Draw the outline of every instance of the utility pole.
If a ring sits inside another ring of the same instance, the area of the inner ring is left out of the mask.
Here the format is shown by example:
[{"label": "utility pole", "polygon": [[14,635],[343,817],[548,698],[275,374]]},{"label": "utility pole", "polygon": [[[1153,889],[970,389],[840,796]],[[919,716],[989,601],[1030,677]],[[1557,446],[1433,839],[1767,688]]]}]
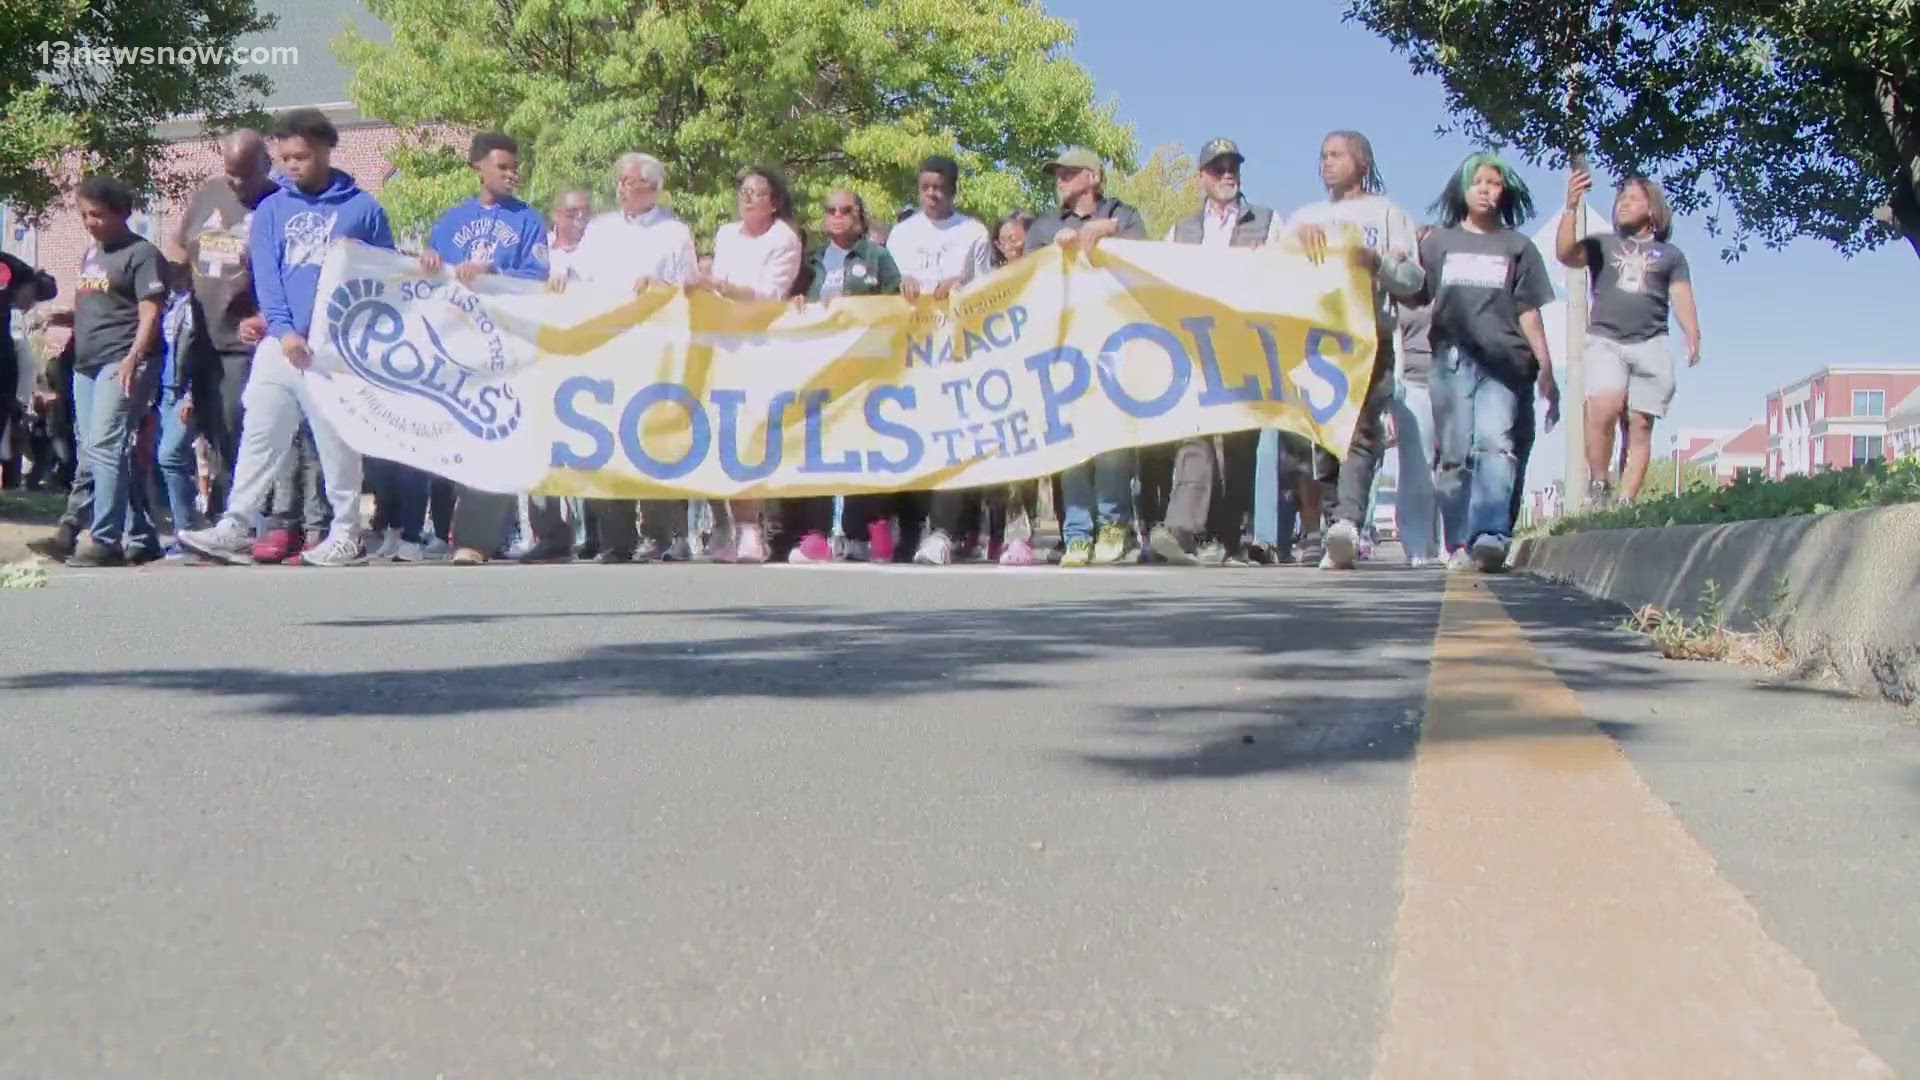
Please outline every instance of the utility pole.
[{"label": "utility pole", "polygon": [[[1567,298],[1565,368],[1562,378],[1562,422],[1565,426],[1566,450],[1563,513],[1584,505],[1589,481],[1586,457],[1583,354],[1588,320],[1588,269],[1566,267]],[[1569,116],[1575,116],[1575,97],[1581,66],[1576,63],[1568,68],[1565,102]],[[1574,215],[1575,237],[1585,238],[1585,200],[1579,204],[1566,207],[1563,212]],[[1588,169],[1584,149],[1575,148],[1569,156],[1569,174]],[[1583,131],[1576,134],[1577,145],[1585,143]]]}]

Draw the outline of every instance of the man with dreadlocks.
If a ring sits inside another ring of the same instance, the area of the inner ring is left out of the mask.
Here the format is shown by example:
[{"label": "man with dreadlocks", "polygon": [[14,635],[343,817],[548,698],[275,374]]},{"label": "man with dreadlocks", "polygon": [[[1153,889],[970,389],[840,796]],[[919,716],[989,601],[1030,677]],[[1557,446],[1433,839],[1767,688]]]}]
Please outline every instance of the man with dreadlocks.
[{"label": "man with dreadlocks", "polygon": [[1377,341],[1375,360],[1343,466],[1315,447],[1308,452],[1315,466],[1300,485],[1302,531],[1309,539],[1321,526],[1319,481],[1332,471],[1337,477],[1336,497],[1319,564],[1322,569],[1352,570],[1358,557],[1362,526],[1368,519],[1368,500],[1385,445],[1382,415],[1391,407],[1394,391],[1393,331],[1396,323],[1396,302],[1418,298],[1425,284],[1415,227],[1403,210],[1387,199],[1369,140],[1357,131],[1335,131],[1324,138],[1320,153],[1320,174],[1329,198],[1299,210],[1280,227],[1295,234],[1314,262],[1324,259],[1329,229],[1353,228],[1362,244],[1351,253],[1373,275]]}]

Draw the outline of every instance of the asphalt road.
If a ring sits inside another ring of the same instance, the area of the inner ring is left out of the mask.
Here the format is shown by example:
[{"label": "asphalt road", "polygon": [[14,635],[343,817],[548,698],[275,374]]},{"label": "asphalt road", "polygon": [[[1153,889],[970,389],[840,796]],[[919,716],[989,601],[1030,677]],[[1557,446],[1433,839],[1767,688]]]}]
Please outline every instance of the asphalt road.
[{"label": "asphalt road", "polygon": [[1528,1074],[1709,1076],[1920,1075],[1920,729],[1897,712],[1719,667],[1665,662],[1613,628],[1616,616],[1539,585],[1373,567],[1345,576],[1297,568],[1234,571],[445,566],[57,571],[48,589],[0,593],[0,1077],[1334,1077]]}]

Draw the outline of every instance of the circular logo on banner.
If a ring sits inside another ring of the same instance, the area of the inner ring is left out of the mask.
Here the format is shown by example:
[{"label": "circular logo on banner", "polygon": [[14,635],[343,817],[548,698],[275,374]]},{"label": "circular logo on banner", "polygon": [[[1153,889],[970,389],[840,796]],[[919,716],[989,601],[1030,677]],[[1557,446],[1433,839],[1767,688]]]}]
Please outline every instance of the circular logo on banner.
[{"label": "circular logo on banner", "polygon": [[[385,298],[386,285],[375,278],[350,279],[333,290],[327,308],[330,340],[353,372],[378,387],[429,401],[447,413],[464,430],[483,441],[503,440],[517,428],[522,416],[522,404],[498,374],[503,369],[506,347],[498,326],[476,305],[472,311],[436,305],[440,310],[430,313],[417,304],[412,310],[415,332],[410,334],[406,315]],[[455,358],[471,354],[472,363]]]}]

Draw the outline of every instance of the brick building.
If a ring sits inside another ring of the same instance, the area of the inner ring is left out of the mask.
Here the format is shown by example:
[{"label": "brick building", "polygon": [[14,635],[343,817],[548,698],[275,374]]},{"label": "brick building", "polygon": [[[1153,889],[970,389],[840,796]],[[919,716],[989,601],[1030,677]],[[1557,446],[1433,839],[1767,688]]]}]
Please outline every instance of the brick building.
[{"label": "brick building", "polygon": [[1678,462],[1700,466],[1710,470],[1721,487],[1728,485],[1743,475],[1759,475],[1765,471],[1768,445],[1767,426],[1765,420],[1756,420],[1742,428],[1703,430],[1683,430],[1675,438],[1673,457]]},{"label": "brick building", "polygon": [[[351,22],[366,36],[384,40],[390,35],[366,10],[361,0],[259,0],[258,9],[278,16],[278,26],[262,34],[241,39],[238,45],[298,49],[295,62],[260,69],[273,81],[273,88],[262,104],[270,112],[301,106],[319,106],[340,129],[342,140],[334,158],[334,166],[352,174],[363,188],[377,195],[392,171],[386,155],[399,136],[389,123],[364,118],[348,99],[347,86],[352,74],[336,59],[329,42]],[[0,217],[0,248],[53,273],[61,285],[60,307],[68,304],[74,278],[88,239],[71,202],[52,212],[38,228],[10,213]],[[196,117],[162,123],[158,131],[171,142],[167,168],[177,174],[198,179],[217,174],[222,167],[215,139]],[[134,229],[158,243],[180,208],[170,203],[135,214]]]},{"label": "brick building", "polygon": [[1920,389],[1920,367],[1828,367],[1767,395],[1765,471],[1769,478],[1814,472],[1826,467],[1843,468],[1870,460],[1888,460],[1892,450],[1890,415]]}]

